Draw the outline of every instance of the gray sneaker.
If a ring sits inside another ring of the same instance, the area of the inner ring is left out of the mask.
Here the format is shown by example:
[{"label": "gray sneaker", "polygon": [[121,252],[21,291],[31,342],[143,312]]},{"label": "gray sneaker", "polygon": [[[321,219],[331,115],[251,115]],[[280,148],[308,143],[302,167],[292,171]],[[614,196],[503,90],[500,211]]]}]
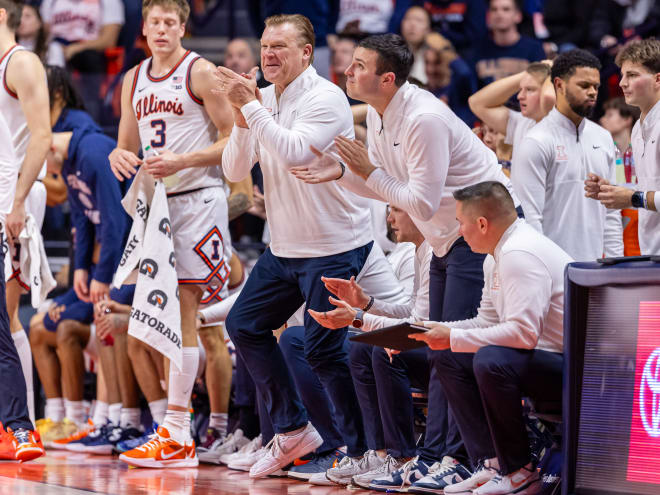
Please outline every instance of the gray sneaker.
[{"label": "gray sneaker", "polygon": [[336,467],[327,470],[325,474],[327,478],[335,483],[346,486],[351,484],[352,478],[357,475],[372,471],[384,463],[384,459],[380,458],[374,450],[368,450],[362,457],[356,458],[347,456],[342,459]]},{"label": "gray sneaker", "polygon": [[200,447],[197,450],[198,457],[200,462],[216,464],[221,464],[220,457],[226,454],[231,454],[236,452],[251,441],[245,437],[241,429],[237,429],[236,431],[223,438],[221,437],[216,439],[211,445],[206,448]]},{"label": "gray sneaker", "polygon": [[369,489],[369,486],[373,480],[387,475],[398,468],[403,465],[405,461],[397,459],[388,454],[386,458],[382,460],[382,464],[373,470],[362,473],[363,474],[354,475],[351,480],[352,484],[362,488]]}]

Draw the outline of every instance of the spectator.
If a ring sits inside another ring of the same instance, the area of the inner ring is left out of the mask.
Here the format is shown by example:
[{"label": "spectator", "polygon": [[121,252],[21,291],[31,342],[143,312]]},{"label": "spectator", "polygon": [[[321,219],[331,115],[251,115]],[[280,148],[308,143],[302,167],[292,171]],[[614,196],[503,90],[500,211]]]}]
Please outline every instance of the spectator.
[{"label": "spectator", "polygon": [[[254,67],[260,65],[254,51],[249,41],[244,38],[235,38],[228,43],[225,53],[223,65],[228,68],[239,74],[248,74]],[[264,87],[268,84],[263,78],[261,71],[257,71],[257,87]]]},{"label": "spectator", "polygon": [[[617,148],[623,153],[631,144],[631,136],[633,127],[639,118],[640,114],[639,108],[627,104],[622,96],[608,100],[604,105],[604,114],[599,121],[600,125],[610,132]],[[621,182],[617,180],[617,183]]]},{"label": "spectator", "polygon": [[19,44],[34,52],[43,62],[46,57],[48,48],[46,31],[38,8],[29,4],[23,6],[21,21],[16,33]]},{"label": "spectator", "polygon": [[477,317],[468,320],[425,324],[432,329],[409,337],[425,342],[439,354],[436,369],[472,461],[480,465],[469,479],[446,487],[444,494],[500,495],[518,493],[538,493],[527,488],[538,483],[539,473],[532,462],[528,436],[522,411],[522,396],[549,401],[562,401],[564,274],[565,266],[572,261],[569,255],[553,242],[533,229],[522,219],[517,218],[513,202],[506,188],[498,182],[483,182],[454,192],[457,201],[456,214],[463,235],[473,251],[488,254],[484,264],[485,284]]},{"label": "spectator", "polygon": [[657,32],[660,27],[660,2],[652,0],[601,0],[596,2],[590,16],[590,21],[586,30],[589,35],[589,45],[594,48],[612,48],[624,39],[628,39],[636,35],[643,37]]},{"label": "spectator", "polygon": [[390,22],[395,8],[396,0],[392,1],[372,0],[339,0],[339,13],[336,28],[337,33],[356,35],[363,35],[384,33],[390,31]]},{"label": "spectator", "polygon": [[413,54],[414,60],[410,75],[425,84],[427,83],[427,76],[425,70],[425,62],[424,55],[427,48],[425,40],[430,31],[430,17],[427,11],[420,7],[413,6],[407,10],[401,24],[401,34],[409,46]]},{"label": "spectator", "polygon": [[[332,81],[335,82],[346,94],[346,79],[345,70],[350,66],[355,48],[357,43],[354,38],[341,35],[338,37],[334,44],[332,55],[331,69]],[[350,105],[358,104],[359,102],[347,96]]]},{"label": "spectator", "polygon": [[613,142],[608,132],[588,119],[595,105],[597,92],[600,84],[600,64],[597,58],[583,50],[573,50],[558,56],[553,65],[551,75],[556,91],[556,105],[548,115],[526,133],[512,165],[511,177],[516,193],[520,195],[526,219],[535,228],[546,235],[578,261],[591,261],[603,256],[619,256],[623,254],[621,217],[618,211],[609,210],[585,197],[582,185],[588,172],[613,180],[615,172],[615,156]]},{"label": "spectator", "polygon": [[539,41],[521,35],[518,30],[518,25],[522,20],[522,13],[516,0],[490,0],[488,15],[488,24],[492,35],[484,39],[478,47],[474,58],[476,71],[480,87],[485,86],[495,80],[523,71],[531,61],[539,61],[545,58],[545,53]]},{"label": "spectator", "polygon": [[485,38],[487,34],[486,23],[486,8],[484,0],[416,0],[414,4],[423,6],[430,14],[432,23],[432,30],[438,32],[448,39],[465,60],[471,60],[474,55],[474,46],[475,42]]},{"label": "spectator", "polygon": [[430,33],[427,37],[426,42],[428,47],[424,53],[425,70],[427,78],[427,89],[437,97],[442,99],[470,128],[474,123],[476,119],[469,107],[468,102],[469,97],[477,90],[477,84],[475,76],[468,64],[458,55],[449,41],[438,33]]}]

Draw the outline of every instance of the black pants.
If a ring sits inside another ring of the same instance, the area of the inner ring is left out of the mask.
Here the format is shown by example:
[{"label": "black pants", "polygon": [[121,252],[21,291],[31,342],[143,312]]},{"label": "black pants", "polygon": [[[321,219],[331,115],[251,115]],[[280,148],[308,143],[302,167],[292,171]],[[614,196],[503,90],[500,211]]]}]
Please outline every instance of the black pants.
[{"label": "black pants", "polygon": [[487,346],[474,353],[454,353],[449,350],[438,352],[434,364],[472,463],[497,456],[503,474],[511,473],[530,463],[529,443],[524,421],[521,400],[524,396],[543,401],[561,401],[563,354],[539,350],[526,350],[495,346]]},{"label": "black pants", "polygon": [[[0,420],[5,428],[9,427],[15,430],[21,428],[32,430],[33,426],[29,418],[26,393],[26,384],[18,354],[11,334],[6,304],[6,297],[4,276],[0,276]],[[4,267],[4,254],[0,248],[0,267]]]}]

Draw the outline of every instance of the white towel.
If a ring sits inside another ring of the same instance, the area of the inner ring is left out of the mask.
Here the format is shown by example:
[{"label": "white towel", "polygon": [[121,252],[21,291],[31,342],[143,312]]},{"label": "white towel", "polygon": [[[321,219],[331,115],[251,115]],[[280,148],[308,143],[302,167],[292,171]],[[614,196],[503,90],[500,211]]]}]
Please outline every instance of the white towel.
[{"label": "white towel", "polygon": [[[56,282],[53,277],[49,265],[40,231],[32,214],[27,214],[25,224],[19,236],[18,241],[20,243],[19,266],[21,273],[21,278],[30,285],[31,303],[34,308],[38,308],[46,299],[49,292],[56,286]],[[5,264],[4,268],[6,281],[12,274],[12,265],[11,260],[5,258]],[[4,255],[8,258],[9,252]]]},{"label": "white towel", "polygon": [[137,269],[136,288],[130,316],[128,333],[159,351],[165,356],[180,370],[182,366],[182,345],[181,322],[176,265],[165,185],[160,181],[156,181],[140,168],[122,203],[127,212],[133,219],[133,223],[126,246],[112,284],[118,287]]}]

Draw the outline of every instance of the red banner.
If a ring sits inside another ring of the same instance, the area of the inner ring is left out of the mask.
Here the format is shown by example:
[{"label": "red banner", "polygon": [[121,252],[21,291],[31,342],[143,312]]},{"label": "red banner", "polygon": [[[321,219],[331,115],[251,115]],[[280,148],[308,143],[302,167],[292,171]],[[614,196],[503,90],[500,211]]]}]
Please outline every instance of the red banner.
[{"label": "red banner", "polygon": [[632,481],[660,484],[660,301],[641,301],[640,305],[635,378],[635,388],[631,426],[627,476],[627,480]]}]

